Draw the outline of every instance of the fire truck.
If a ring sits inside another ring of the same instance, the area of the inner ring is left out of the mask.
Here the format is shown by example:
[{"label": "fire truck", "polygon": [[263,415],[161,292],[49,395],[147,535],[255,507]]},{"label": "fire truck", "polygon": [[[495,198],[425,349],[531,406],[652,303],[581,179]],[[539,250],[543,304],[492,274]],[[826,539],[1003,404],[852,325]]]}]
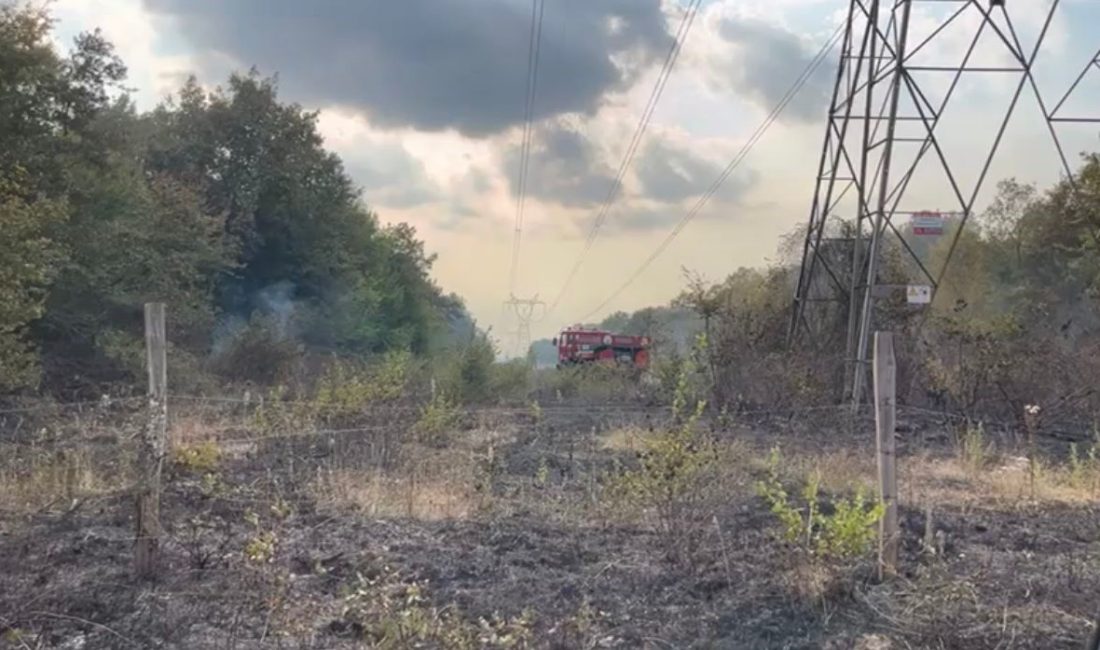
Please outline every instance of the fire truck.
[{"label": "fire truck", "polygon": [[642,370],[649,365],[649,337],[618,334],[575,326],[564,329],[552,342],[558,351],[558,368],[579,364],[597,362],[611,364],[629,365]]}]

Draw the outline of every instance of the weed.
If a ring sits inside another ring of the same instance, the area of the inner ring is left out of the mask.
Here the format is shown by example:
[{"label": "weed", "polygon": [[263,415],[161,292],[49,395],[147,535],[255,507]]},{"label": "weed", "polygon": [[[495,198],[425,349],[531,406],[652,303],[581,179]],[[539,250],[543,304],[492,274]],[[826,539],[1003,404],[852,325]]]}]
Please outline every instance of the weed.
[{"label": "weed", "polygon": [[1076,442],[1070,445],[1069,469],[1069,483],[1073,488],[1095,492],[1100,488],[1100,432],[1094,432],[1094,439],[1083,453]]},{"label": "weed", "polygon": [[250,562],[256,564],[266,564],[271,562],[274,558],[277,542],[277,537],[273,531],[265,530],[261,527],[259,516],[254,512],[250,510],[245,513],[244,518],[247,523],[252,526],[255,532],[247,541],[243,550],[244,557]]},{"label": "weed", "polygon": [[534,425],[537,431],[543,420],[543,410],[538,401],[533,399],[529,404],[529,410]]},{"label": "weed", "polygon": [[715,465],[716,454],[711,441],[699,434],[696,425],[705,407],[705,402],[699,400],[691,411],[687,411],[690,374],[694,371],[693,363],[684,363],[672,402],[673,418],[679,424],[667,431],[642,440],[643,449],[637,454],[640,466],[622,473],[610,482],[612,492],[631,504],[656,513],[657,528],[663,540],[669,557],[683,559],[685,552],[690,558],[699,530],[700,512],[705,500],[705,478],[711,475]]},{"label": "weed", "polygon": [[461,412],[459,408],[442,393],[438,393],[421,410],[420,416],[414,427],[414,431],[419,442],[439,447],[444,446],[450,432],[458,423]]},{"label": "weed", "polygon": [[263,396],[252,416],[252,427],[262,434],[269,435],[291,432],[296,433],[316,430],[317,408],[315,404],[291,399],[289,389],[284,385],[277,385],[269,390],[267,395]]},{"label": "weed", "polygon": [[412,355],[405,350],[386,353],[378,363],[368,367],[364,367],[345,361],[336,360],[331,363],[318,383],[315,399],[316,405],[329,419],[352,416],[362,411],[369,405],[396,400],[404,394],[408,381],[412,364]]},{"label": "weed", "polygon": [[958,454],[963,465],[975,471],[985,468],[989,463],[994,451],[992,443],[986,440],[984,425],[979,421],[976,426],[968,422],[961,435],[958,446]]},{"label": "weed", "polygon": [[766,478],[757,483],[757,492],[767,503],[771,511],[779,519],[784,540],[821,557],[845,560],[863,556],[871,549],[876,535],[875,526],[884,514],[884,504],[868,502],[865,489],[860,485],[852,497],[842,497],[820,504],[820,475],[811,472],[801,492],[802,505],[793,504],[781,481],[780,472],[782,457],[777,447],[773,449],[768,457]]},{"label": "weed", "polygon": [[204,441],[199,443],[175,447],[172,452],[172,461],[175,466],[184,472],[196,474],[203,473],[213,473],[217,468],[221,459],[221,450],[215,441]]},{"label": "weed", "polygon": [[464,616],[455,606],[441,607],[431,605],[428,581],[405,581],[389,570],[383,570],[379,575],[369,578],[357,573],[355,583],[345,591],[342,617],[344,625],[372,647],[382,648],[435,647],[457,650],[472,650],[476,648],[526,648],[531,640],[532,613],[526,612],[516,617],[505,618],[498,615],[472,620]]},{"label": "weed", "polygon": [[549,466],[545,457],[542,457],[535,474],[534,481],[536,486],[541,489],[546,487],[549,483],[550,471]]},{"label": "weed", "polygon": [[262,564],[270,562],[273,558],[275,551],[276,539],[274,534],[269,531],[259,533],[251,537],[244,547],[244,556],[251,562],[258,564]]}]

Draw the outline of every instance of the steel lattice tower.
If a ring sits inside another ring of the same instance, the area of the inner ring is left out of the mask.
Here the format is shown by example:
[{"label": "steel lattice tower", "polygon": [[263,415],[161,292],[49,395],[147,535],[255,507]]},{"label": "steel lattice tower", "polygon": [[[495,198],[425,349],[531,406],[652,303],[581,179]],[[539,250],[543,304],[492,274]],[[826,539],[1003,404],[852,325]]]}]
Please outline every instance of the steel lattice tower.
[{"label": "steel lattice tower", "polygon": [[[871,335],[875,327],[875,301],[906,285],[885,284],[879,274],[884,242],[888,237],[910,271],[909,283],[930,286],[933,300],[955,247],[973,212],[1010,122],[1025,97],[1036,102],[1066,177],[1073,183],[1073,172],[1058,129],[1067,123],[1100,123],[1100,115],[1064,115],[1067,102],[1090,74],[1100,74],[1100,50],[1093,54],[1056,104],[1045,101],[1034,67],[1060,8],[1060,0],[854,0],[850,1],[808,226],[806,230],[790,326],[791,344],[845,349],[845,396],[858,404],[863,396]],[[975,108],[959,101],[959,86],[978,77],[996,78],[1005,88],[1004,97],[984,107],[993,132],[990,143],[979,151],[969,150],[971,178],[960,172],[961,164],[945,147],[942,124],[961,108]],[[902,220],[931,207],[927,203],[934,192],[949,204],[934,207],[955,217],[948,252],[940,268],[931,268],[916,250],[923,244],[904,232]],[[1042,20],[1035,22],[1036,4],[1041,5]],[[1025,19],[1016,14],[1021,8],[1031,11]]]},{"label": "steel lattice tower", "polygon": [[546,303],[538,299],[538,295],[528,299],[517,298],[514,294],[504,303],[505,309],[510,309],[517,319],[517,328],[515,332],[515,353],[518,358],[522,358],[526,355],[531,344],[531,323],[541,320],[545,313]]}]

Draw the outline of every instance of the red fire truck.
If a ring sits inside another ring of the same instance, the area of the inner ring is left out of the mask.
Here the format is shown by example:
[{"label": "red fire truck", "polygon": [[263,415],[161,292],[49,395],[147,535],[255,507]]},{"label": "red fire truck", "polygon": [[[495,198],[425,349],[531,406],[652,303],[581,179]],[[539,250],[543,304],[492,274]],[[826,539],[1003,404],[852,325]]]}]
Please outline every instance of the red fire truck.
[{"label": "red fire truck", "polygon": [[623,335],[575,326],[564,329],[552,342],[558,350],[558,367],[594,362],[629,364],[636,368],[642,369],[648,366],[650,340],[644,336]]}]

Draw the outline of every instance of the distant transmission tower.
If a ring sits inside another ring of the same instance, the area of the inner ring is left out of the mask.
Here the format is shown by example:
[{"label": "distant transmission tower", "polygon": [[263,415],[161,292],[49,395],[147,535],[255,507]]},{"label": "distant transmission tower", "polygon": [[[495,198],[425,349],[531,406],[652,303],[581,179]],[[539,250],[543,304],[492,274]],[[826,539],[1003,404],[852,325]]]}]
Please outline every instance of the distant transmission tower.
[{"label": "distant transmission tower", "polygon": [[520,358],[525,357],[531,345],[531,324],[540,320],[545,313],[546,304],[536,296],[528,299],[521,299],[513,295],[503,305],[515,315],[517,324],[515,335],[515,355]]},{"label": "distant transmission tower", "polygon": [[[1059,130],[1066,123],[1100,123],[1100,116],[1066,115],[1067,101],[1090,74],[1100,75],[1100,51],[1089,60],[1075,82],[1057,80],[1066,91],[1059,102],[1047,104],[1037,82],[1035,64],[1061,4],[1053,0],[851,0],[848,13],[803,252],[790,325],[791,344],[845,350],[845,396],[858,404],[863,397],[870,339],[876,324],[875,300],[905,290],[918,304],[933,300],[959,238],[973,212],[1010,122],[1024,97],[1035,99],[1067,178],[1074,180]],[[880,276],[884,238],[894,237],[909,284],[884,284]],[[938,215],[950,215],[958,227],[941,235],[952,238],[940,268],[929,268],[928,236],[940,234]],[[990,130],[989,142],[949,154],[944,142],[979,129]],[[960,84],[972,89],[982,83],[1002,89],[1005,96],[964,104],[958,98]],[[961,109],[985,112],[981,123],[963,123],[945,139],[944,131]]]}]

